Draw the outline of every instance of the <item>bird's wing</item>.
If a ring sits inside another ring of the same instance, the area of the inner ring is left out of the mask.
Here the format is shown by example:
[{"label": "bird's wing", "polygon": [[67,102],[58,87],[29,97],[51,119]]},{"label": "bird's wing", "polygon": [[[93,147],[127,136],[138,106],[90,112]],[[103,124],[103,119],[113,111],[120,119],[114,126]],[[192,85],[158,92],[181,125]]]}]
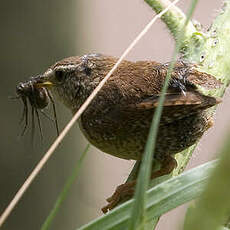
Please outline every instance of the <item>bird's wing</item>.
[{"label": "bird's wing", "polygon": [[[186,92],[180,92],[168,93],[165,95],[165,99],[163,105],[163,111],[162,115],[161,122],[171,122],[177,119],[181,119],[182,118],[198,112],[204,110],[217,104],[221,101],[221,100],[214,97],[208,96],[203,95],[197,91],[190,91]],[[127,105],[126,109],[124,109],[125,113],[132,114],[132,117],[135,117],[135,113],[138,117],[142,114],[152,111],[154,112],[159,103],[160,94],[153,96],[149,96],[144,98],[137,103],[133,104]]]}]

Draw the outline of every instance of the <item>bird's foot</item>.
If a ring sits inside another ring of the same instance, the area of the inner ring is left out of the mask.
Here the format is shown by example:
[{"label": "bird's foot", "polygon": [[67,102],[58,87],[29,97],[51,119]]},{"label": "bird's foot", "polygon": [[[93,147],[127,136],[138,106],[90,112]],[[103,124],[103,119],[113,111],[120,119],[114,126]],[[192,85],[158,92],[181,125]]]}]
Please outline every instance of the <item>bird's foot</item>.
[{"label": "bird's foot", "polygon": [[116,189],[114,193],[111,197],[107,198],[108,204],[101,209],[103,213],[107,213],[110,209],[111,210],[117,206],[120,202],[125,201],[129,199],[133,196],[136,183],[136,181],[132,181],[124,184],[119,185]]}]

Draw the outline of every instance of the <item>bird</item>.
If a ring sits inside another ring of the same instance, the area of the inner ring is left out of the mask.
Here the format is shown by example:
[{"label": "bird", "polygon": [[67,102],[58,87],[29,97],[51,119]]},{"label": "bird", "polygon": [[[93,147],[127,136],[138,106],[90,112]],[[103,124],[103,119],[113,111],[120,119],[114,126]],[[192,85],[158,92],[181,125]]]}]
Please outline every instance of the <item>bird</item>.
[{"label": "bird", "polygon": [[[161,63],[154,61],[132,61],[124,60],[118,67],[82,114],[78,121],[81,131],[89,142],[101,151],[123,159],[141,161],[143,156],[145,146],[153,116],[155,112],[164,82],[168,72],[169,63]],[[160,169],[152,173],[151,179],[171,173],[177,165],[174,155],[196,143],[206,130],[212,126],[213,122],[213,115],[207,109],[218,104],[221,100],[212,96],[205,95],[200,91],[200,87],[207,89],[213,89],[221,87],[221,82],[211,75],[207,73],[198,71],[195,64],[187,63],[184,61],[180,60],[175,63],[169,82],[163,105],[162,115],[160,120],[154,156],[154,160],[158,161],[161,165]],[[74,115],[80,107],[112,68],[118,60],[118,58],[102,54],[93,53],[85,55],[69,57],[59,61],[50,67],[42,74],[32,80],[34,88],[44,88],[50,92],[70,110]],[[118,186],[112,197],[106,199],[109,203],[101,209],[105,213],[109,210],[113,209],[123,198],[132,196],[136,180]]]}]

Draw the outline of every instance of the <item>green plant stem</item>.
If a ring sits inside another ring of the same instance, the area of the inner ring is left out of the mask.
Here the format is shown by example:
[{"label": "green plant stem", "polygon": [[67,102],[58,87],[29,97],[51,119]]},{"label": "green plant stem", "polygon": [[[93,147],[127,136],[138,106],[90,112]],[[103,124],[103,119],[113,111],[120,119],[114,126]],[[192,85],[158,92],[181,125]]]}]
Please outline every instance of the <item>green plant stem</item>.
[{"label": "green plant stem", "polygon": [[60,208],[61,205],[67,196],[70,189],[72,185],[76,179],[78,175],[80,169],[87,152],[88,152],[90,145],[91,144],[87,144],[87,145],[79,160],[78,160],[74,169],[71,175],[68,179],[64,187],[55,203],[53,208],[48,216],[45,221],[41,228],[41,230],[48,230],[52,222]]},{"label": "green plant stem", "polygon": [[[181,9],[176,6],[174,6],[165,14],[160,18],[165,22],[165,23],[175,39],[183,28],[184,24],[185,24],[186,18],[185,14],[181,11]],[[146,3],[150,5],[156,13],[159,13],[168,6],[171,2],[168,0],[145,0]],[[186,32],[183,34],[182,45],[180,46],[184,47],[188,39],[189,41],[191,37],[194,33],[198,33],[195,27],[190,20],[187,24],[187,29],[183,31]]]}]

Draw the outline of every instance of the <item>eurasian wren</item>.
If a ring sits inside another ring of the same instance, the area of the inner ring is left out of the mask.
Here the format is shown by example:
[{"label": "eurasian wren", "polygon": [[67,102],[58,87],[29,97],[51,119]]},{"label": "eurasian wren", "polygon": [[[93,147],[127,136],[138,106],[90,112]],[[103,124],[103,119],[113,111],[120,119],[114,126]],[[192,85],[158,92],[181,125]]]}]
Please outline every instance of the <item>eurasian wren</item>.
[{"label": "eurasian wren", "polygon": [[[165,78],[167,74],[168,64],[162,64],[151,61],[139,61],[135,62],[127,61],[123,61],[118,68],[112,75],[79,119],[79,124],[81,129],[88,141],[102,151],[117,157],[127,159],[141,160],[150,126],[155,109],[158,105],[158,101]],[[194,144],[212,124],[212,115],[204,110],[217,104],[219,100],[210,96],[206,96],[199,92],[197,86],[199,85],[205,88],[215,88],[221,85],[213,76],[196,70],[192,65],[181,62],[177,62],[172,73],[168,89],[164,103],[162,116],[160,122],[155,153],[155,159],[161,163],[161,169],[153,174],[152,178],[167,174],[177,166],[173,156],[177,153]],[[61,100],[74,114],[110,70],[116,62],[118,58],[97,54],[89,54],[81,57],[70,57],[62,60],[53,65],[41,76],[37,82],[45,87],[49,84],[49,90]],[[103,209],[104,212],[114,207],[120,199],[122,191],[127,191],[127,188],[133,186],[134,182],[117,187],[119,188],[109,200],[110,204]]]}]

